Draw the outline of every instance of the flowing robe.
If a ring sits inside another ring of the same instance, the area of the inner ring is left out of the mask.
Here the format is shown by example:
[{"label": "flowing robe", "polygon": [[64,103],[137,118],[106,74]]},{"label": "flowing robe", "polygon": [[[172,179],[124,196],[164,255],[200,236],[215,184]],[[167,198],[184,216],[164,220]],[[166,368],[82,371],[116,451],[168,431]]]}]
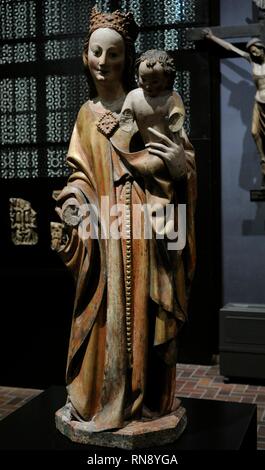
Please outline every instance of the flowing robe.
[{"label": "flowing robe", "polygon": [[[148,196],[144,179],[128,170],[107,138],[97,130],[97,123],[100,116],[93,112],[89,101],[80,109],[73,132],[68,153],[68,163],[73,169],[67,185],[58,197],[58,212],[62,214],[63,209],[73,202],[82,209],[79,225],[72,228],[68,243],[60,252],[65,264],[73,273],[76,284],[76,294],[69,346],[66,377],[68,396],[79,419],[85,420],[89,430],[93,432],[122,427],[126,419],[141,417],[143,406],[162,414],[170,412],[173,406],[175,389],[176,343],[179,329],[186,319],[188,295],[195,265],[194,214],[196,195],[196,173],[193,149],[183,130],[182,139],[186,159],[185,178],[174,182],[175,217],[177,217],[177,202],[187,203],[187,240],[184,250],[166,252],[164,243],[144,237],[144,212],[132,209],[146,203]],[[131,322],[132,366],[128,367],[126,331],[126,242],[124,238],[106,236],[109,224],[117,222],[117,218],[111,211],[112,205],[125,203],[127,181],[131,188],[131,232],[137,231],[138,236],[131,239]],[[99,215],[99,230],[98,237],[87,236],[92,224],[88,224],[86,209],[91,204]],[[116,135],[118,143],[129,138],[118,130]],[[124,148],[128,148],[128,142],[124,142]],[[109,201],[108,208],[103,202]]]}]

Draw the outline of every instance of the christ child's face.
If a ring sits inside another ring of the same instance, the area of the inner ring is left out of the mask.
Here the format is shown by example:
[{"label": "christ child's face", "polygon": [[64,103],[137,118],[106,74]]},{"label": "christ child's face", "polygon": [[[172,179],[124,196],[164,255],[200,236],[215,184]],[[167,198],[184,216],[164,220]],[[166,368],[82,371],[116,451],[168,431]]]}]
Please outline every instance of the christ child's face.
[{"label": "christ child's face", "polygon": [[146,64],[146,60],[140,63],[138,72],[139,78],[139,86],[143,89],[145,94],[152,97],[156,97],[157,96],[168,88],[169,83],[168,77],[167,77],[161,64],[157,63],[152,67],[148,67]]}]

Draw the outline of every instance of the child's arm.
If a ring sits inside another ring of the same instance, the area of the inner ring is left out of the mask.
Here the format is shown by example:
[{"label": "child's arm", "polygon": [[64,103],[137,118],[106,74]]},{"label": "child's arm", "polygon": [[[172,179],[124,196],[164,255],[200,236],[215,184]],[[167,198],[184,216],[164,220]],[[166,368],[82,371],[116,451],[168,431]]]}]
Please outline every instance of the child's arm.
[{"label": "child's arm", "polygon": [[171,132],[175,133],[179,131],[183,126],[185,118],[185,110],[184,105],[182,99],[179,94],[174,91],[173,90],[172,95],[170,102],[169,111],[169,119],[168,126]]},{"label": "child's arm", "polygon": [[134,100],[133,95],[133,91],[129,92],[125,99],[120,115],[119,122],[120,127],[124,130],[128,132],[132,131],[133,128],[135,124],[134,123],[135,119],[134,110],[134,106],[133,104]]}]

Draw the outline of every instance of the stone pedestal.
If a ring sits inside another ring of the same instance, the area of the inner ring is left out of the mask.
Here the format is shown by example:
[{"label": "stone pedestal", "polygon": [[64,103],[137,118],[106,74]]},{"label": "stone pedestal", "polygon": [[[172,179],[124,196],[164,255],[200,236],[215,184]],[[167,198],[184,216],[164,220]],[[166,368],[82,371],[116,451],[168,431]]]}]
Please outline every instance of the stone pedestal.
[{"label": "stone pedestal", "polygon": [[[115,448],[107,448],[73,442],[56,429],[55,422],[55,413],[65,404],[67,396],[65,387],[54,386],[48,389],[4,419],[0,423],[0,451],[10,451],[10,460],[17,454],[22,460],[18,462],[21,466],[24,457],[26,464],[31,455],[36,465],[36,455],[33,451],[42,451],[40,459],[47,457],[48,466],[58,457],[58,465],[62,466],[62,456],[65,456],[66,463],[73,463],[73,469],[78,465],[78,457],[80,453],[83,465],[88,456],[96,453],[100,455],[121,455],[128,460],[135,451]],[[149,448],[148,452],[157,455],[167,454],[174,455],[193,455],[191,451],[244,450],[252,453],[256,450],[257,440],[257,405],[246,403],[236,403],[190,398],[182,398],[181,401],[187,412],[187,427],[180,437],[174,442],[159,447],[155,445]],[[212,465],[214,455],[210,452],[207,462]],[[147,455],[147,448],[138,451],[137,454]],[[226,454],[224,464],[228,464]],[[123,464],[128,466],[127,461]],[[199,464],[195,461],[195,465]]]},{"label": "stone pedestal", "polygon": [[228,378],[243,378],[260,380],[265,381],[265,304],[259,304],[229,303],[220,309],[219,318],[220,323],[219,332],[220,366],[220,373]]},{"label": "stone pedestal", "polygon": [[130,422],[121,429],[113,431],[92,432],[88,430],[87,423],[73,420],[69,404],[67,404],[57,411],[55,415],[56,426],[59,431],[74,442],[96,446],[107,447],[115,447],[129,450],[169,444],[177,440],[184,430],[187,424],[186,410],[181,406],[174,412],[168,415],[150,420],[151,419],[145,419]]}]

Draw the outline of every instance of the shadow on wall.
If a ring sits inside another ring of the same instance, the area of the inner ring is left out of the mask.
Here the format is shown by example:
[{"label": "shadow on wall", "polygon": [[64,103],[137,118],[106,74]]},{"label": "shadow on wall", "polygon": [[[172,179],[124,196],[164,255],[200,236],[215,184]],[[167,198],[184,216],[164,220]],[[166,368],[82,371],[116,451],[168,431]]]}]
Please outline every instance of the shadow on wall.
[{"label": "shadow on wall", "polygon": [[[241,119],[242,124],[246,130],[243,139],[242,154],[239,177],[239,187],[244,190],[248,191],[251,189],[259,189],[261,184],[261,173],[259,163],[259,155],[256,149],[254,141],[251,133],[252,117],[254,103],[255,89],[253,82],[251,73],[243,69],[230,61],[225,61],[225,65],[243,79],[236,83],[223,74],[222,79],[223,86],[230,91],[230,95],[228,104],[239,111],[239,115],[238,119]],[[264,235],[265,231],[265,202],[253,203],[256,207],[255,219],[242,220],[242,236]]]},{"label": "shadow on wall", "polygon": [[244,220],[242,223],[242,233],[244,236],[263,235],[265,234],[265,202],[261,202],[257,203],[251,202],[256,205],[256,211],[255,218],[253,219]]}]

